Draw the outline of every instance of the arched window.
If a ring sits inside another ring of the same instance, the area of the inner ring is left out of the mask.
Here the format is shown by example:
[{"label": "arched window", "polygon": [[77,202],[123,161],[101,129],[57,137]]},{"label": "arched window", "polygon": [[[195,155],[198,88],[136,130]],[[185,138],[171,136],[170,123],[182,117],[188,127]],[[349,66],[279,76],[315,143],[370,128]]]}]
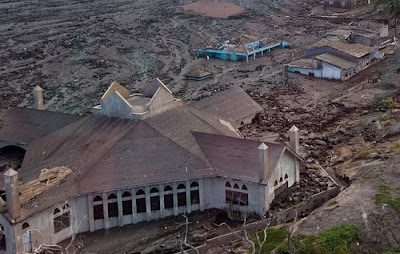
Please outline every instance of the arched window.
[{"label": "arched window", "polygon": [[278,184],[278,182],[276,180],[274,183],[274,186],[277,186]]},{"label": "arched window", "polygon": [[235,183],[233,188],[238,189],[239,189],[239,187],[237,183]]},{"label": "arched window", "polygon": [[103,201],[102,197],[98,195],[94,197],[93,202],[93,214],[94,220],[97,220],[104,219]]},{"label": "arched window", "polygon": [[122,195],[122,201],[123,211],[123,215],[128,215],[132,214],[132,202],[131,193],[129,191],[125,191]]},{"label": "arched window", "polygon": [[185,206],[187,205],[186,200],[186,189],[185,185],[181,183],[182,184],[179,184],[177,188],[178,190],[178,206]]},{"label": "arched window", "polygon": [[22,227],[22,231],[23,230],[27,229],[31,226],[27,223],[23,223]]},{"label": "arched window", "polygon": [[108,202],[108,216],[109,218],[114,217],[118,217],[118,205],[117,196],[113,193],[111,193],[108,197],[107,204]]},{"label": "arched window", "polygon": [[151,194],[150,195],[151,211],[156,211],[160,210],[160,203],[159,190],[155,187],[153,187],[150,191]]},{"label": "arched window", "polygon": [[243,185],[242,188],[242,190],[248,190],[246,185]]},{"label": "arched window", "polygon": [[53,219],[54,233],[57,233],[69,227],[70,225],[70,212],[68,204],[64,205],[62,210],[61,211],[58,207],[56,208],[55,209],[53,213]]},{"label": "arched window", "polygon": [[288,175],[286,173],[285,175],[285,179],[288,179]]},{"label": "arched window", "polygon": [[283,178],[281,176],[280,181],[281,182],[283,182]]},{"label": "arched window", "polygon": [[230,189],[231,185],[229,182],[228,182],[226,182],[225,187],[229,187]]},{"label": "arched window", "polygon": [[4,229],[4,228],[1,224],[0,227],[0,250],[6,250],[6,238],[5,240],[6,235]]},{"label": "arched window", "polygon": [[194,204],[199,204],[199,186],[197,182],[195,181],[191,183],[190,188],[191,189],[190,192],[190,198],[192,206]]},{"label": "arched window", "polygon": [[146,207],[145,192],[141,189],[139,189],[136,193],[136,199],[137,213],[142,213],[146,212]]},{"label": "arched window", "polygon": [[173,196],[172,187],[168,185],[164,188],[164,205],[165,209],[169,209],[173,208]]}]

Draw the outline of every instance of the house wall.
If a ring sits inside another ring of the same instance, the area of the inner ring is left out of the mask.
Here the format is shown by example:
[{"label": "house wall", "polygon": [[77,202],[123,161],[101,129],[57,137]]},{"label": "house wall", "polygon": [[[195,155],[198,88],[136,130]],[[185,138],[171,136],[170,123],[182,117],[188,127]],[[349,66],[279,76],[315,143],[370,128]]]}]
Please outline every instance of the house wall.
[{"label": "house wall", "polygon": [[334,79],[341,79],[341,68],[334,66],[324,62],[322,62],[322,76],[323,78]]},{"label": "house wall", "polygon": [[148,110],[148,114],[147,112],[144,118],[150,117],[161,113],[174,108],[178,106],[182,105],[181,101],[175,101],[174,96],[164,89],[160,87],[154,95],[150,102],[149,101]]},{"label": "house wall", "polygon": [[130,105],[128,105],[116,92],[111,95],[104,101],[101,101],[101,106],[102,106],[101,110],[97,110],[92,112],[95,113],[100,113],[100,114],[114,117],[118,117],[127,119],[131,119],[132,117],[131,109]]},{"label": "house wall", "polygon": [[321,78],[322,76],[322,70],[317,69],[313,69],[297,67],[290,66],[286,68],[288,69],[287,70],[291,72],[298,73],[305,75]]},{"label": "house wall", "polygon": [[0,214],[0,225],[3,227],[4,231],[4,235],[6,242],[6,250],[0,250],[0,254],[6,253],[8,254],[12,254],[17,252],[17,246],[16,235],[14,229],[14,228],[3,215],[4,214]]}]

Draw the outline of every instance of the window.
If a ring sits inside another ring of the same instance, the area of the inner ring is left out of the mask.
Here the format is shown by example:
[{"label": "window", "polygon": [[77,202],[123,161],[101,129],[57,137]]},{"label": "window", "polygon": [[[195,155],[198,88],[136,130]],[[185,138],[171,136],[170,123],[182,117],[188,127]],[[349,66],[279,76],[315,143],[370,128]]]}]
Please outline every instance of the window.
[{"label": "window", "polygon": [[237,183],[235,183],[233,188],[238,189],[239,189],[239,187]]},{"label": "window", "polygon": [[246,185],[243,185],[242,188],[242,190],[248,190]]},{"label": "window", "polygon": [[150,195],[151,211],[156,211],[160,210],[160,201],[159,192],[157,188],[153,187],[150,191]]},{"label": "window", "polygon": [[228,182],[226,182],[225,186],[227,187],[231,187],[231,184]]},{"label": "window", "polygon": [[341,6],[344,7],[346,6],[346,2],[343,0],[341,2]]},{"label": "window", "polygon": [[1,224],[0,227],[0,250],[6,250],[6,244],[5,233],[4,228]]},{"label": "window", "polygon": [[186,188],[184,184],[179,184],[177,188],[178,190],[178,206],[184,206],[188,205],[186,203]]},{"label": "window", "polygon": [[283,178],[281,176],[280,181],[281,182],[283,182]]},{"label": "window", "polygon": [[136,192],[136,199],[137,213],[142,213],[146,212],[146,207],[145,192],[141,189]]},{"label": "window", "polygon": [[329,5],[333,5],[334,1],[333,0],[329,0]]},{"label": "window", "polygon": [[110,218],[114,217],[118,217],[118,207],[117,196],[113,193],[108,196],[107,204],[108,202],[108,217]]},{"label": "window", "polygon": [[95,196],[95,198],[93,200],[93,206],[94,220],[104,219],[103,203],[102,198],[102,197],[98,195],[99,196]]},{"label": "window", "polygon": [[168,209],[173,208],[173,198],[172,187],[170,186],[166,186],[164,189],[164,205],[165,209]]},{"label": "window", "polygon": [[286,173],[285,175],[285,179],[288,179],[288,175]]},{"label": "window", "polygon": [[276,180],[274,183],[274,186],[277,186],[278,184],[278,182]]},{"label": "window", "polygon": [[28,229],[30,226],[28,223],[24,223],[22,226],[22,230]]},{"label": "window", "polygon": [[57,233],[69,227],[70,225],[70,213],[69,206],[66,205],[65,204],[61,210],[57,208],[56,207],[53,213],[54,218],[53,219],[54,233]]},{"label": "window", "polygon": [[192,205],[195,204],[199,204],[199,186],[197,182],[192,182],[192,184],[190,186],[191,189],[190,194],[191,203]]},{"label": "window", "polygon": [[124,215],[128,215],[132,214],[132,202],[131,193],[129,191],[125,191],[122,196],[123,216]]}]

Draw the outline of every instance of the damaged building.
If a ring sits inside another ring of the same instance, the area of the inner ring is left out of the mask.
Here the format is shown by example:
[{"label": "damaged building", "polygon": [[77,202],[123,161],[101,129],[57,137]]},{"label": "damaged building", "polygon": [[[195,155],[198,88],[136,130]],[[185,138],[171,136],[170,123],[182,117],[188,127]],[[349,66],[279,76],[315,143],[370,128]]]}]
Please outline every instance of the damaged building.
[{"label": "damaged building", "polygon": [[365,6],[369,5],[374,2],[372,1],[374,0],[324,0],[324,9],[336,12],[343,12],[348,11]]},{"label": "damaged building", "polygon": [[330,32],[326,34],[325,38],[307,48],[304,52],[304,58],[292,62],[286,66],[286,71],[297,73],[314,77],[341,80],[346,80],[375,63],[381,60],[388,54],[392,52],[392,38],[387,37],[388,33],[387,26],[374,23],[367,23],[360,22],[357,26],[355,25]]},{"label": "damaged building", "polygon": [[30,252],[41,244],[56,244],[78,233],[112,228],[212,208],[224,209],[228,214],[242,217],[249,214],[264,215],[277,194],[299,181],[299,131],[294,125],[289,131],[289,145],[244,139],[236,128],[250,120],[262,108],[240,88],[225,91],[200,101],[186,105],[174,97],[172,93],[160,80],[156,79],[145,87],[142,94],[133,94],[116,82],[111,85],[100,100],[100,105],[93,108],[93,114],[86,116],[71,115],[43,110],[42,89],[35,89],[36,109],[12,107],[8,110],[4,119],[4,126],[0,131],[0,149],[14,146],[26,150],[20,170],[9,168],[4,174],[4,183],[0,184],[5,193],[0,200],[0,220],[2,237],[1,248],[4,253]]},{"label": "damaged building", "polygon": [[196,57],[217,58],[217,59],[235,61],[244,61],[248,62],[250,58],[255,60],[255,59],[259,57],[263,57],[265,53],[271,52],[272,49],[277,48],[284,48],[290,46],[289,42],[283,41],[272,41],[267,38],[261,39],[257,39],[256,37],[248,35],[243,35],[243,36],[236,38],[231,41],[229,40],[219,45],[215,46],[210,46],[206,48],[196,49],[195,51]]}]

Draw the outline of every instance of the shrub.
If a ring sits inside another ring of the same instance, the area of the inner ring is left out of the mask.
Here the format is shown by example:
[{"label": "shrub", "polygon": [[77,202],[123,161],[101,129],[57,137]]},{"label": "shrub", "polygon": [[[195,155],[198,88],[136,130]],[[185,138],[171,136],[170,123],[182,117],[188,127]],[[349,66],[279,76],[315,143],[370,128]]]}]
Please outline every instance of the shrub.
[{"label": "shrub", "polygon": [[382,100],[379,104],[379,106],[383,108],[388,109],[392,106],[393,102],[393,98],[392,97],[388,97],[388,98]]},{"label": "shrub", "polygon": [[[335,249],[342,246],[347,247],[352,241],[357,240],[360,236],[360,231],[358,227],[352,224],[343,223],[345,224],[339,225],[325,231],[319,237],[318,241],[327,251],[332,253],[336,253]],[[340,249],[343,251],[343,248]]]}]

